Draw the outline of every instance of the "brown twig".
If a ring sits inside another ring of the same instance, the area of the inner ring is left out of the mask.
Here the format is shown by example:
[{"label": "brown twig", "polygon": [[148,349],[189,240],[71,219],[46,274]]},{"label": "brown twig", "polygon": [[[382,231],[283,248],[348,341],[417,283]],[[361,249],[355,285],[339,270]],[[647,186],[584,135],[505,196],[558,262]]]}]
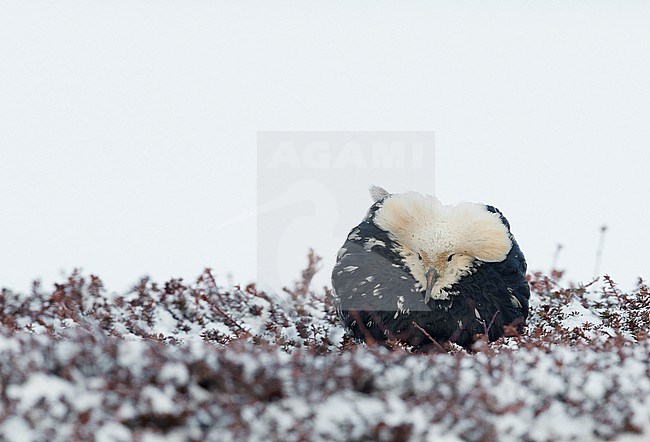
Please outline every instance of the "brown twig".
[{"label": "brown twig", "polygon": [[413,321],[412,324],[413,325],[419,330],[433,343],[443,352],[446,352],[445,348],[437,341],[424,329],[415,321]]}]

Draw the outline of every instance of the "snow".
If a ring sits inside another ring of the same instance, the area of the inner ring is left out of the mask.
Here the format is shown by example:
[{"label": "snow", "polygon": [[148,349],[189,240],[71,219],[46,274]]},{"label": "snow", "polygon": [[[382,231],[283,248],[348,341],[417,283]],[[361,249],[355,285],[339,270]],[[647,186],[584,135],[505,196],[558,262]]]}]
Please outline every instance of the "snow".
[{"label": "snow", "polygon": [[364,430],[367,424],[367,420],[374,421],[378,421],[386,410],[383,402],[375,400],[359,393],[343,392],[331,396],[322,404],[317,408],[314,426],[314,430],[317,436],[323,440],[336,440],[340,438],[341,432],[345,433],[348,438],[354,440],[360,440],[364,435]]},{"label": "snow", "polygon": [[[70,383],[54,376],[49,376],[42,373],[34,373],[23,385],[9,385],[7,388],[7,396],[11,399],[17,400],[18,410],[24,412],[30,409],[42,398],[46,400],[60,405],[59,399],[63,398],[69,400],[73,398],[74,391]],[[61,408],[58,405],[54,411],[56,415]]]},{"label": "snow", "polygon": [[96,442],[130,442],[132,439],[131,432],[127,427],[116,422],[109,422],[100,427],[95,434]]},{"label": "snow", "polygon": [[[281,304],[251,288],[227,290],[197,283],[189,288],[171,281],[163,291],[148,285],[135,296],[91,295],[81,281],[73,282],[82,296],[79,304],[93,306],[89,311],[49,304],[49,294],[36,295],[26,310],[23,296],[4,292],[1,314],[15,319],[16,328],[0,327],[0,375],[6,398],[0,397],[0,437],[4,440],[168,440],[398,440],[609,440],[645,441],[650,433],[650,342],[641,331],[647,330],[649,307],[643,303],[644,286],[635,294],[616,293],[606,288],[586,292],[572,289],[546,290],[533,278],[534,301],[526,335],[490,343],[478,341],[473,353],[453,346],[446,352],[424,355],[401,348],[390,349],[352,344],[321,295],[310,292],[290,292]],[[33,309],[40,302],[50,307]],[[84,298],[100,296],[91,303]]]},{"label": "snow", "polygon": [[535,440],[588,440],[593,439],[593,433],[592,422],[590,419],[577,416],[571,416],[566,407],[557,402],[553,402],[548,409],[538,417],[534,423],[529,429],[528,436]]},{"label": "snow", "polygon": [[17,416],[9,416],[0,427],[0,434],[9,442],[30,442],[33,440],[31,434],[31,428],[27,421],[21,417]]},{"label": "snow", "polygon": [[164,391],[148,384],[142,391],[142,396],[145,401],[150,401],[150,405],[155,413],[162,414],[172,413],[174,410],[174,404],[172,401],[173,394],[168,394],[172,391]]},{"label": "snow", "polygon": [[180,363],[167,363],[162,367],[158,376],[159,381],[164,384],[165,383],[170,382],[176,385],[186,385],[189,381],[189,373],[187,368],[184,364]]},{"label": "snow", "polygon": [[118,362],[121,366],[130,367],[136,375],[138,375],[142,360],[142,355],[144,348],[143,344],[141,340],[127,340],[119,347]]},{"label": "snow", "polygon": [[583,386],[584,391],[586,396],[593,400],[598,400],[604,398],[606,391],[610,384],[606,378],[603,373],[594,372],[587,374],[587,378]]}]

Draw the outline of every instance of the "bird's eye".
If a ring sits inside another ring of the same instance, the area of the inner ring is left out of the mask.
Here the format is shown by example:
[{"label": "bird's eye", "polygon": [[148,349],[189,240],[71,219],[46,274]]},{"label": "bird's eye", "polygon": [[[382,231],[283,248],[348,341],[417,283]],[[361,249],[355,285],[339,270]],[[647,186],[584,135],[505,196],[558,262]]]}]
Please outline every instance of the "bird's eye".
[{"label": "bird's eye", "polygon": [[452,255],[449,255],[447,260],[449,263],[452,259],[454,255],[455,254],[451,254]]},{"label": "bird's eye", "polygon": [[418,253],[418,259],[421,260],[423,259],[421,255],[421,254]]}]

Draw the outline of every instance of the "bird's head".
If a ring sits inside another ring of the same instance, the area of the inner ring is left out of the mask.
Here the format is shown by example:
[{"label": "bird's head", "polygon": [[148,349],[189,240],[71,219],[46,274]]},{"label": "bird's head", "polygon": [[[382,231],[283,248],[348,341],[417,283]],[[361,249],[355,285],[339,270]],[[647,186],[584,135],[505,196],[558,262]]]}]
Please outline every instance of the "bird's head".
[{"label": "bird's head", "polygon": [[488,211],[485,205],[473,203],[462,203],[455,205],[444,205],[435,197],[412,192],[401,194],[390,194],[381,188],[371,188],[371,195],[380,205],[374,217],[374,224],[388,232],[397,245],[398,250],[412,274],[425,292],[425,303],[432,299],[446,299],[450,295],[444,289],[450,287],[483,262],[499,262],[504,260],[512,247],[512,242],[508,227],[503,222],[498,214]]}]

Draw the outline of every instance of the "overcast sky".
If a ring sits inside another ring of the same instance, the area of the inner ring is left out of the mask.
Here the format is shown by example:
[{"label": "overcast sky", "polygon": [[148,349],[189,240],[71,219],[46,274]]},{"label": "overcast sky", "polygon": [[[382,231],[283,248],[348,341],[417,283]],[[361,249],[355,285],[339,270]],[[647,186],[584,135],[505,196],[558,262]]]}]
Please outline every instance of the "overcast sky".
[{"label": "overcast sky", "polygon": [[[650,4],[642,2],[353,2],[73,1],[59,2],[0,2],[0,286],[24,291],[36,277],[48,285],[76,267],[100,276],[109,290],[122,291],[147,273],[159,281],[176,275],[191,279],[210,266],[224,283],[229,272],[237,283],[256,278],[257,131],[435,131],[435,172],[427,189],[390,188],[394,191],[433,189],[442,202],[475,201],[497,205],[507,217],[532,270],[550,268],[557,244],[564,244],[557,263],[575,280],[587,281],[592,277],[601,225],[609,226],[600,270],[630,287],[638,276],[649,276],[646,254],[650,249],[650,177]],[[339,215],[352,227],[362,218],[370,202],[366,186],[355,185],[348,197],[359,201],[359,211]],[[297,251],[319,243],[303,230],[294,238]],[[343,241],[344,233],[316,250],[330,258]],[[393,176],[375,184],[399,187],[400,180]]]}]

